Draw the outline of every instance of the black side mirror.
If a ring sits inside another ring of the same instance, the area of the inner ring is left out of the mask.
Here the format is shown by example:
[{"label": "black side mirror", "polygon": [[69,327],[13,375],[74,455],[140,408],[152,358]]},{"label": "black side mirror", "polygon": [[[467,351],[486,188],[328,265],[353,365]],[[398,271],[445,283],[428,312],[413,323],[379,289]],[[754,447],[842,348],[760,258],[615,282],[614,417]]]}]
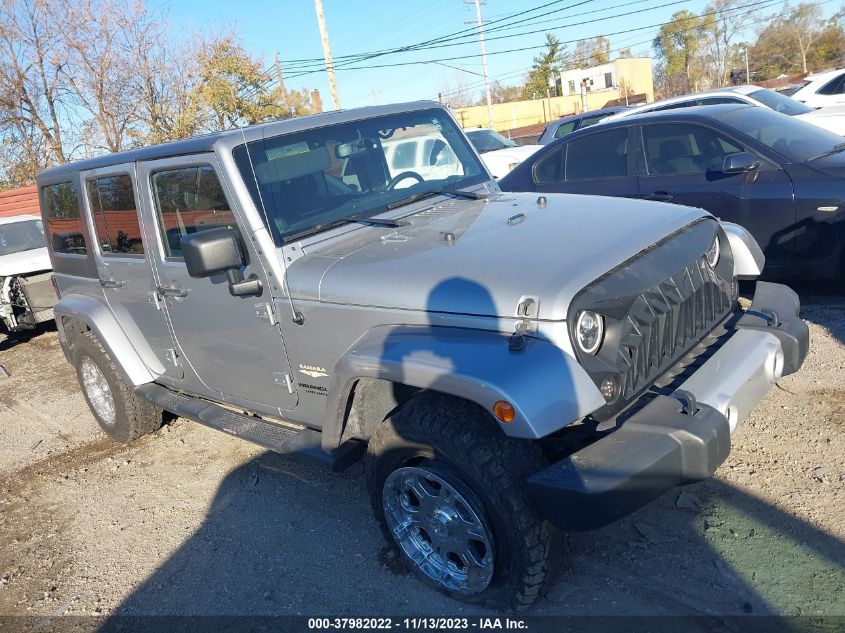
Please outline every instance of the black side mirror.
[{"label": "black side mirror", "polygon": [[230,293],[234,296],[260,295],[262,291],[261,281],[254,275],[245,280],[241,268],[244,260],[237,233],[226,227],[201,231],[180,237],[180,246],[189,276],[196,278],[204,278],[220,273],[226,273]]},{"label": "black side mirror", "polygon": [[751,152],[736,152],[725,156],[724,158],[722,171],[725,173],[740,173],[752,171],[758,168],[761,163]]}]

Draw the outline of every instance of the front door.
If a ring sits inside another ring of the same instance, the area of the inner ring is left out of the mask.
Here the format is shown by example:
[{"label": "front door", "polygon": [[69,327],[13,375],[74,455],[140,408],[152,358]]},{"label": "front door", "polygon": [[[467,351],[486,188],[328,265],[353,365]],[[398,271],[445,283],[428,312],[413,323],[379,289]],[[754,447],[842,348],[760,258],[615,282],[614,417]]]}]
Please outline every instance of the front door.
[{"label": "front door", "polygon": [[274,316],[265,270],[246,233],[240,232],[246,267],[243,272],[246,277],[254,275],[262,282],[263,295],[234,297],[229,292],[225,274],[198,279],[189,277],[181,254],[180,237],[201,231],[221,227],[240,229],[239,210],[218,173],[218,163],[213,154],[139,163],[138,180],[143,183],[156,233],[157,245],[153,255],[158,293],[169,319],[177,346],[178,362],[185,365],[185,389],[220,397],[231,403],[261,412],[275,413],[294,408],[297,399],[279,326]]},{"label": "front door", "polygon": [[153,373],[175,379],[181,378],[181,368],[167,362],[168,351],[173,348],[172,338],[164,315],[154,298],[155,284],[148,246],[138,211],[134,163],[87,171],[82,174],[85,185],[85,200],[92,223],[90,230],[95,237],[95,261],[106,301],[147,366]]},{"label": "front door", "polygon": [[644,159],[639,180],[641,193],[644,198],[703,208],[722,220],[742,225],[753,235],[766,255],[766,273],[783,274],[791,267],[794,254],[794,231],[788,230],[795,222],[792,182],[782,169],[761,157],[761,166],[752,172],[727,174],[722,171],[723,159],[727,154],[750,150],[737,141],[710,127],[685,123],[659,123],[641,126]]}]

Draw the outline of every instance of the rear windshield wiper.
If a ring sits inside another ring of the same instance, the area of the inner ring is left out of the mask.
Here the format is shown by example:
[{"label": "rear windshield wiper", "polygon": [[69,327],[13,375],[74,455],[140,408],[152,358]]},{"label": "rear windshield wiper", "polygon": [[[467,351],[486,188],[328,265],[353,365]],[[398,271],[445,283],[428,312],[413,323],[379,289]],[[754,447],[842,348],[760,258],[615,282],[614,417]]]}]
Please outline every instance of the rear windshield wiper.
[{"label": "rear windshield wiper", "polygon": [[845,150],[845,142],[836,145],[830,150],[824,152],[814,156],[809,159],[808,158],[808,162],[840,152]]},{"label": "rear windshield wiper", "polygon": [[452,195],[476,200],[483,199],[485,195],[472,191],[437,189],[415,193],[403,199],[391,203],[386,206],[387,211],[421,200],[438,195]]}]

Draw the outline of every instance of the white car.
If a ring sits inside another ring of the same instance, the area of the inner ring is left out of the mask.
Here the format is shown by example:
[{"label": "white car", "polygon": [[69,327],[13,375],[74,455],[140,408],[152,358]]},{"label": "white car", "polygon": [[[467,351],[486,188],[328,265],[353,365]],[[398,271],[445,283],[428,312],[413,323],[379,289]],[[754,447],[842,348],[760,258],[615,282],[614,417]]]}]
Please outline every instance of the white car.
[{"label": "white car", "polygon": [[790,96],[812,108],[827,108],[831,106],[845,106],[845,69],[831,71],[807,76],[805,79],[806,83]]},{"label": "white car", "polygon": [[469,139],[481,156],[482,160],[490,171],[494,178],[499,179],[506,175],[517,165],[544,146],[539,144],[518,146],[514,141],[506,138],[494,130],[486,128],[473,128],[465,131]]},{"label": "white car", "polygon": [[[413,185],[415,176],[402,177],[410,173],[417,174],[425,180],[435,180],[444,179],[454,175],[461,175],[462,171],[460,162],[444,137],[435,131],[428,133],[394,137],[381,142],[385,157],[391,176],[398,179],[394,188],[406,188]],[[348,184],[357,184],[345,177],[344,181]]]},{"label": "white car", "polygon": [[792,97],[786,96],[772,90],[751,85],[743,85],[675,97],[627,109],[603,119],[601,123],[613,121],[637,114],[690,106],[711,105],[730,103],[755,105],[765,107],[787,115],[792,116],[845,137],[845,107],[826,110],[816,110]]},{"label": "white car", "polygon": [[57,300],[52,281],[53,273],[46,246],[41,218],[33,215],[19,215],[0,219],[0,322],[8,332],[31,328],[37,324],[54,318],[53,307]]}]

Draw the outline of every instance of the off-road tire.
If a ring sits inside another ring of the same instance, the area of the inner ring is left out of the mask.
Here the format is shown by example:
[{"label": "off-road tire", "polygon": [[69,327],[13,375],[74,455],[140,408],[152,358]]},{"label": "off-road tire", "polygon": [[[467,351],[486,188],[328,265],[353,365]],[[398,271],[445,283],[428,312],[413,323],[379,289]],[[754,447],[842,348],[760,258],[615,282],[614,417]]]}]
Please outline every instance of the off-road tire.
[{"label": "off-road tire", "polygon": [[[559,535],[550,524],[541,518],[529,500],[525,483],[526,478],[544,467],[546,463],[536,445],[529,442],[508,438],[495,427],[497,423],[483,410],[473,403],[435,393],[424,393],[409,401],[383,422],[369,442],[365,460],[366,481],[374,513],[387,539],[409,567],[428,582],[454,599],[505,610],[526,608],[541,596],[550,577],[554,551],[559,546]],[[382,500],[384,484],[391,472],[401,467],[412,465],[429,469],[436,473],[447,469],[469,488],[482,507],[485,521],[493,533],[495,556],[492,580],[484,590],[474,594],[456,593],[428,578],[408,560],[397,544],[387,523]]]},{"label": "off-road tire", "polygon": [[121,443],[128,443],[142,436],[158,430],[163,422],[163,411],[136,396],[132,389],[124,380],[120,372],[95,335],[89,331],[79,337],[75,342],[73,348],[73,357],[79,383],[83,385],[81,366],[83,358],[90,358],[98,367],[108,383],[114,403],[115,419],[113,424],[109,424],[98,415],[88,398],[83,386],[82,390],[91,411],[103,431],[114,440]]}]

